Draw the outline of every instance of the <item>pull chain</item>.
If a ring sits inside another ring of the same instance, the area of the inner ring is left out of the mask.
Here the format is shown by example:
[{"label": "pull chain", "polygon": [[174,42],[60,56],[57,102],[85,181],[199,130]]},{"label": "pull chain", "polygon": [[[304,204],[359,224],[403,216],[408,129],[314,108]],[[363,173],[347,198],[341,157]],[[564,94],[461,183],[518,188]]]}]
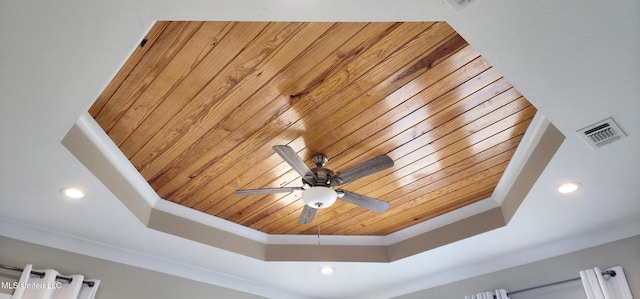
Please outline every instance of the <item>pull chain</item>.
[{"label": "pull chain", "polygon": [[321,220],[320,213],[318,213],[318,223],[317,227],[318,237],[318,245],[320,245],[320,226]]}]

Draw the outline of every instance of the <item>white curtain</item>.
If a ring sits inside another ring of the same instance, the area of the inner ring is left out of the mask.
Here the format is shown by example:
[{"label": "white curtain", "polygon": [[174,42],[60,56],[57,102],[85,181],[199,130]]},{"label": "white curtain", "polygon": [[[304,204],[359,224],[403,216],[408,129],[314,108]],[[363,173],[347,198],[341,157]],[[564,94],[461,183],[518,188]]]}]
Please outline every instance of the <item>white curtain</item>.
[{"label": "white curtain", "polygon": [[616,272],[615,278],[608,275],[603,275],[601,270],[597,268],[580,271],[580,275],[587,298],[588,299],[633,299],[626,277],[621,266],[618,266],[605,270],[608,271],[612,270]]},{"label": "white curtain", "polygon": [[[78,275],[64,276],[72,278],[71,282],[55,278],[61,274],[54,270],[33,270],[31,263],[25,266],[13,295],[13,299],[94,299],[100,280],[85,280],[83,275]],[[31,274],[31,270],[46,273],[43,277]],[[92,288],[82,281],[90,281],[94,283]]]},{"label": "white curtain", "polygon": [[465,299],[509,299],[508,292],[504,289],[497,289],[499,290],[495,290],[495,292],[485,292],[479,293],[475,295],[471,295],[465,296]]}]

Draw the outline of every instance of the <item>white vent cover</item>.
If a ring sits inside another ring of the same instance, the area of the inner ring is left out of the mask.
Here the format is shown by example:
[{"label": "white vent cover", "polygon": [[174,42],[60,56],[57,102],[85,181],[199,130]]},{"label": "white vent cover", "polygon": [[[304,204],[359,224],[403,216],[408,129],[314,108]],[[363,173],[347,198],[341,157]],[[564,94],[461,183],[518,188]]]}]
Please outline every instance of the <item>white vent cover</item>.
[{"label": "white vent cover", "polygon": [[468,6],[473,0],[446,0],[447,3],[457,12],[461,11],[462,10]]},{"label": "white vent cover", "polygon": [[609,118],[591,125],[577,131],[577,133],[584,140],[594,149],[595,149],[626,137],[625,133],[623,132],[613,120],[612,118]]}]

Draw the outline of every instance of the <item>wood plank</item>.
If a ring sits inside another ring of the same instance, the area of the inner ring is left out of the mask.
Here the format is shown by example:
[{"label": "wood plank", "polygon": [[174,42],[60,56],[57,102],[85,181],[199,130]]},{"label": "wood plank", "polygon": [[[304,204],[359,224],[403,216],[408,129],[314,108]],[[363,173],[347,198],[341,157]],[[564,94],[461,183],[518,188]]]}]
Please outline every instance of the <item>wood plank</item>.
[{"label": "wood plank", "polygon": [[[323,111],[313,109],[321,104],[324,97],[331,94],[334,90],[347,83],[350,76],[359,77],[359,73],[364,72],[380,61],[384,60],[385,56],[373,56],[367,52],[373,52],[378,54],[390,52],[384,47],[397,47],[398,39],[411,39],[411,35],[406,33],[400,36],[387,40],[382,44],[376,39],[370,42],[377,42],[360,55],[356,57],[346,65],[346,71],[339,71],[329,77],[324,81],[332,83],[324,85],[319,89],[312,90],[309,94],[304,96],[304,102],[297,98],[293,98],[294,103],[291,109],[285,111],[283,117],[295,119],[312,111],[317,114]],[[264,153],[265,157],[271,153],[270,144],[286,144],[285,140],[290,140],[292,135],[298,130],[304,130],[304,118],[292,124],[293,130],[284,130],[272,122],[255,133],[251,137],[255,144],[242,143],[232,151],[226,154],[217,164],[217,168],[213,168],[204,173],[181,189],[175,196],[186,196],[195,190],[194,186],[198,185],[198,179],[209,181],[220,178],[219,174],[233,166],[233,171],[247,168],[240,167],[244,157],[251,156],[259,158],[256,154]],[[260,150],[256,151],[256,144],[264,144]],[[415,25],[411,29],[416,31],[420,28]],[[245,167],[251,167],[247,163]]]},{"label": "wood plank", "polygon": [[[361,124],[367,124],[365,130],[369,132],[373,132],[377,130],[367,126],[367,125],[376,123],[380,124],[380,127],[384,127],[389,123],[393,122],[392,118],[378,117],[376,121],[365,119]],[[397,118],[400,119],[405,118],[403,114],[412,111],[401,105],[384,114],[395,116],[394,111],[399,111]],[[265,216],[273,212],[273,208],[268,208],[262,206],[257,209],[257,211]],[[332,157],[331,162],[328,167],[332,168],[336,165],[340,165],[343,161],[338,159],[334,160]],[[246,213],[242,213],[244,217],[239,219],[233,218],[228,218],[233,221],[237,221],[241,222],[247,217]],[[419,123],[423,118],[422,114],[414,120],[414,123]],[[437,111],[437,108],[433,107],[425,108],[425,110],[433,111]],[[334,144],[329,147],[336,147],[340,145]],[[328,141],[334,141],[330,138],[324,138]],[[337,143],[342,142],[344,140],[336,140]],[[353,120],[357,119],[357,117],[351,119]],[[263,202],[264,204],[268,204],[268,202]],[[276,203],[274,204],[281,205],[280,203]],[[401,132],[405,129],[400,129]],[[392,131],[390,135],[394,134]],[[357,125],[350,125],[353,126],[359,126]],[[431,86],[437,86],[436,84]]]},{"label": "wood plank", "polygon": [[[421,196],[420,201],[425,202],[415,206],[413,202],[404,205],[404,209],[393,218],[402,219],[414,219],[423,215],[423,217],[434,217],[446,213],[451,206],[454,209],[472,203],[490,196],[492,190],[497,183],[508,164],[508,161],[500,164],[457,182],[434,192]],[[360,223],[366,226],[374,221],[373,219],[363,219]],[[419,211],[429,210],[429,215],[420,214]],[[452,202],[457,202],[462,201],[458,204],[451,205]],[[407,227],[405,222],[402,226]],[[369,230],[365,228],[363,232]],[[389,223],[391,227],[394,224]],[[350,233],[349,229],[345,230]],[[486,189],[487,193],[483,193]]]},{"label": "wood plank", "polygon": [[[434,136],[446,136],[435,140],[427,138],[415,138],[399,147],[394,148],[388,154],[395,162],[395,168],[378,173],[380,177],[393,173],[392,178],[386,178],[389,182],[401,177],[403,173],[410,173],[425,166],[428,158],[434,156],[438,159],[447,158],[440,154],[441,150],[449,152],[456,152],[468,146],[474,147],[475,143],[470,141],[481,142],[500,131],[494,131],[503,128],[496,126],[482,129],[469,136],[456,140],[449,133],[465,125],[469,120],[466,113],[473,113],[480,118],[495,109],[495,105],[483,105],[490,99],[492,103],[505,103],[517,99],[521,95],[507,83],[505,79],[500,79],[461,101],[455,106],[451,106],[426,121],[432,122],[434,129],[428,133]],[[451,110],[459,109],[457,105],[464,106],[471,109],[451,118],[447,117]],[[350,183],[349,188],[359,189],[368,185],[366,180]],[[507,88],[507,90],[499,94],[495,98],[491,98],[491,94]],[[385,144],[393,144],[396,139],[385,142]],[[368,188],[365,192],[372,192]]]},{"label": "wood plank", "polygon": [[[338,159],[332,159],[331,162],[331,166],[332,168],[334,164],[340,164],[342,161]],[[432,111],[437,111],[438,108],[427,105],[428,107],[425,108],[425,110]],[[450,118],[445,118],[441,121],[433,125],[435,127],[440,123],[444,123],[445,121],[449,119]],[[430,104],[437,104],[437,102],[435,101]],[[369,129],[371,130],[366,130],[369,131],[376,131],[373,129]],[[416,120],[416,122],[419,122],[419,120]],[[473,99],[473,97],[469,98],[472,99]],[[406,129],[402,129],[401,131],[404,130]],[[485,112],[485,113],[486,114],[488,111]],[[402,111],[402,109],[399,110]],[[449,105],[451,104],[446,104]],[[445,106],[447,105],[442,105]],[[337,145],[332,145],[335,146]]]},{"label": "wood plank", "polygon": [[[215,122],[215,115],[223,115],[235,107],[235,100],[225,98],[226,94],[236,88],[241,81],[254,71],[256,67],[266,59],[285,41],[296,31],[300,24],[296,23],[270,23],[265,27],[264,32],[250,42],[248,47],[243,47],[237,57],[216,76],[192,99],[174,115],[181,122],[168,122],[152,137],[150,141],[141,147],[130,159],[134,165],[146,165],[155,159],[164,151],[179,143],[185,135],[195,130],[197,135],[206,133],[207,129],[206,122],[211,121]],[[209,72],[205,68],[202,72]],[[122,148],[127,148],[125,143]]]},{"label": "wood plank", "polygon": [[[460,181],[471,174],[479,172],[498,163],[504,162],[508,157],[504,153],[509,153],[515,150],[519,138],[501,144],[495,147],[485,150],[480,157],[472,157],[453,163],[444,162],[448,165],[441,168],[437,168],[430,183],[425,185],[423,192],[434,192],[449,185],[453,182]],[[323,211],[324,218],[323,223],[323,232],[326,234],[340,234],[342,233],[340,224],[344,221],[351,221],[360,217],[369,217],[377,214],[349,204],[343,204],[341,205],[335,205]],[[313,224],[308,226],[304,230],[301,226],[290,223],[293,217],[288,217],[289,222],[285,220],[272,224],[272,229],[282,229],[285,233],[289,233],[314,234]],[[396,211],[403,209],[397,204],[391,206],[390,210],[383,213],[385,218],[390,218]],[[404,202],[401,199],[390,203]],[[463,172],[459,171],[462,167],[466,170]],[[407,196],[406,199],[409,200],[413,198]],[[391,218],[389,221],[394,222]],[[356,192],[360,193],[358,189]]]},{"label": "wood plank", "polygon": [[[261,117],[266,116],[267,118],[262,118],[265,122],[272,123],[273,119],[268,114],[261,114],[254,116],[258,119],[255,121],[247,121],[227,139],[221,141],[217,148],[217,152],[211,152],[200,158],[200,160],[205,161],[214,159],[216,160],[220,159],[218,155],[223,156],[226,152],[219,153],[222,151],[233,148],[246,139],[245,136],[247,131],[258,130],[262,127]],[[277,164],[283,161],[276,155],[274,155],[268,159],[277,159]],[[188,168],[182,173],[188,173],[192,171],[196,171],[197,170]],[[175,184],[177,190],[181,185],[187,181],[182,181],[182,184],[178,183]],[[227,185],[229,182],[224,182],[219,185]],[[265,90],[267,92],[272,94],[272,90]],[[281,78],[284,80],[290,80],[290,78]],[[234,177],[229,175],[225,178],[232,178]],[[274,154],[273,153],[269,148],[269,154]],[[178,179],[182,179],[182,174],[178,177]],[[273,125],[277,127],[278,123]],[[316,57],[312,55],[308,57]],[[253,165],[249,165],[249,167],[253,167]]]},{"label": "wood plank", "polygon": [[[305,138],[307,144],[318,144],[319,146],[323,146],[321,142],[319,141],[324,141],[328,143],[329,141],[333,140],[333,139],[320,135],[320,137],[318,138]],[[327,131],[331,130],[330,126],[327,125],[332,124],[338,124],[342,122],[344,122],[344,120],[336,119],[331,119],[326,121],[326,123],[322,123],[321,127],[325,129],[325,131]],[[262,213],[269,213],[270,209],[262,211],[259,210],[261,209],[256,209]],[[243,213],[243,217],[248,217],[247,213]],[[346,109],[339,109],[336,111],[344,111],[348,109]],[[345,115],[344,119],[348,119],[348,115]],[[359,106],[365,106],[361,108],[367,108],[364,104]],[[267,202],[263,202],[263,204],[270,204]],[[362,123],[365,123],[371,120],[367,120]],[[331,164],[333,168],[333,164],[334,166],[333,160]],[[375,117],[375,115],[371,116],[370,114],[369,117]],[[275,203],[278,204],[279,206],[279,203]],[[317,139],[319,140],[314,140]]]},{"label": "wood plank", "polygon": [[[268,112],[267,113],[255,115],[251,120],[243,123],[240,128],[234,131],[230,137],[220,141],[220,143],[215,152],[210,152],[198,159],[195,163],[190,165],[186,168],[182,168],[179,173],[171,173],[166,175],[167,179],[164,180],[165,184],[159,189],[162,194],[171,194],[188,182],[188,177],[195,172],[201,172],[201,165],[212,160],[218,160],[225,154],[236,146],[241,142],[248,139],[254,132],[264,127],[264,124],[271,123],[278,118],[271,115],[274,115]],[[273,97],[276,98],[267,106],[274,107],[290,107],[290,99],[286,98],[280,97],[281,92],[273,93],[273,89],[269,90],[261,89],[260,92],[264,92],[268,95],[257,98],[267,100]],[[334,57],[325,58],[320,52],[317,56],[304,56],[307,57],[320,57],[324,60],[336,61]],[[384,28],[389,25],[382,24],[377,26]],[[275,110],[281,113],[287,108]],[[311,69],[302,69],[302,72],[307,72]],[[341,42],[334,46],[340,46]],[[274,124],[275,128],[279,124]],[[290,78],[284,79],[290,81]]]},{"label": "wood plank", "polygon": [[[147,84],[143,90],[130,95],[135,101],[121,117],[110,131],[110,137],[123,143],[160,105],[166,105],[165,101],[168,95],[178,88],[193,71],[197,70],[202,62],[217,46],[217,41],[225,36],[233,27],[234,23],[209,23],[205,22],[184,42],[184,46],[171,58],[168,64]],[[143,170],[147,167],[132,161],[146,178],[147,174]],[[131,150],[137,152],[139,148]],[[156,67],[152,65],[147,68]]]},{"label": "wood plank", "polygon": [[[243,104],[242,103],[236,108],[237,110],[229,114],[219,125],[224,130],[232,132],[228,139],[223,138],[217,139],[216,149],[222,150],[232,148],[226,144],[230,144],[235,145],[244,139],[245,133],[236,131],[237,128],[227,125],[227,123],[240,123],[236,120],[238,115],[242,115],[242,121],[249,119],[256,120],[256,117],[251,117],[246,115],[256,115],[260,112],[265,112],[265,107],[252,103]],[[182,155],[166,165],[160,175],[154,178],[154,186],[161,186],[167,181],[194,163],[196,163],[188,157],[204,160],[215,160],[215,151],[210,148],[203,148],[194,146],[185,151],[193,154],[189,155]],[[323,45],[323,49],[327,49],[329,42],[335,42],[339,45],[358,31],[361,27],[354,25],[338,24],[324,34],[325,36],[315,41]],[[307,70],[300,67],[296,68],[297,64],[288,67],[282,72],[288,75],[279,74],[272,81],[272,85],[281,86],[288,84],[295,84],[291,77],[297,77],[296,74],[307,72]],[[263,87],[253,97],[257,103],[263,102],[267,99],[271,99],[279,95],[279,91],[271,88]],[[320,47],[312,47],[311,51],[306,56],[307,60],[298,59],[303,67],[309,67],[317,64],[317,60],[320,54],[316,49]],[[249,122],[258,126],[261,121]],[[241,183],[233,183],[234,186]],[[187,171],[188,174],[193,171]],[[342,38],[335,38],[337,36]]]},{"label": "wood plank", "polygon": [[[498,182],[502,174],[502,172],[497,172],[495,175],[482,179],[475,184],[471,183],[460,189],[458,191],[465,194],[465,198],[454,203],[450,199],[455,198],[456,194],[447,194],[437,198],[443,201],[442,205],[435,206],[430,204],[415,207],[416,210],[432,209],[432,213],[428,215],[413,215],[414,211],[409,211],[397,217],[408,219],[419,219],[408,223],[404,223],[397,225],[390,225],[389,228],[380,228],[379,224],[377,230],[371,230],[375,227],[362,222],[364,229],[356,228],[352,230],[342,230],[347,234],[383,235],[389,234],[390,232],[399,230],[410,226],[422,219],[432,218],[482,199],[489,197],[492,193],[494,187]],[[503,171],[506,164],[496,167],[498,171],[502,168]],[[486,171],[489,172],[494,169],[490,169]],[[443,206],[444,208],[436,209]]]},{"label": "wood plank", "polygon": [[[506,129],[505,126],[508,127],[525,119],[531,118],[535,113],[535,109],[530,106],[521,107],[517,104],[523,104],[516,101],[504,106],[490,113],[499,115],[503,115],[511,121],[500,122],[498,123],[489,121],[490,117],[486,117],[480,118],[464,126],[447,136],[449,139],[460,140],[465,140],[463,143],[470,145],[473,139],[469,138],[465,139],[464,136],[470,136],[482,128],[485,128],[493,125],[500,126],[502,130]],[[421,187],[423,181],[409,179],[405,181],[401,177],[398,182],[398,184],[403,187],[394,192],[405,194]],[[449,153],[441,150],[437,153],[443,157],[450,156],[456,152],[455,148]],[[463,134],[463,136],[454,136],[458,134]],[[374,197],[377,193],[373,193]]]},{"label": "wood plank", "polygon": [[[220,59],[227,61],[231,60],[243,49],[244,45],[254,39],[267,25],[266,23],[247,23],[241,22],[234,25],[226,37],[219,41],[216,46],[199,65],[182,80],[180,85],[173,89],[163,97],[162,103],[157,107],[153,111],[139,127],[127,137],[127,138],[119,147],[126,153],[131,153],[127,156],[131,158],[146,144],[152,142],[152,138],[184,108],[185,104],[190,103],[193,97],[202,91],[202,86],[210,81],[211,77],[211,73],[218,73],[224,66],[219,63]],[[166,141],[159,143],[166,144]],[[133,165],[139,165],[134,162]]]},{"label": "wood plank", "polygon": [[[345,189],[362,193],[363,194],[384,200],[398,198],[408,193],[420,189],[431,182],[424,178],[417,180],[409,178],[406,183],[402,183],[398,182],[403,178],[397,178],[393,185],[398,187],[398,189],[391,191],[385,189],[378,191],[380,193],[375,193],[363,192],[359,189],[356,190],[352,189],[347,185]],[[473,131],[468,128],[472,128],[484,124],[484,126],[496,128],[502,124],[494,124],[481,119],[480,119],[475,122],[457,130],[471,132]],[[535,110],[533,107],[529,106],[520,112],[512,115],[510,118],[517,119],[525,118],[529,119],[533,117]],[[461,143],[464,147],[464,139],[460,138],[452,138],[451,135],[447,135],[448,138],[443,138],[441,142],[448,143],[452,140],[463,140]],[[273,227],[263,227],[264,231],[269,231]],[[293,211],[283,211],[283,214],[291,214]],[[375,182],[370,182],[369,186],[375,186]],[[505,129],[503,127],[497,130],[498,132]],[[393,205],[391,209],[396,209]],[[289,219],[288,223],[291,223],[291,219]]]},{"label": "wood plank", "polygon": [[[358,188],[352,188],[352,191],[376,197],[382,197],[391,190],[399,188],[401,184],[395,182],[396,177],[404,177],[424,180],[426,185],[433,181],[445,180],[454,180],[451,176],[465,172],[474,165],[481,163],[492,157],[498,152],[503,152],[516,148],[528,126],[529,121],[523,121],[517,126],[510,129],[504,130],[460,151],[454,155],[442,159],[435,163],[420,166],[414,169],[412,163],[407,165],[396,172],[386,176],[368,185]],[[331,210],[332,221],[325,224],[325,227],[330,227],[350,218],[353,217],[351,213],[361,213],[357,208]],[[428,174],[426,175],[418,175],[414,173],[419,170]],[[390,184],[394,184],[385,190],[380,190]],[[491,134],[489,128],[484,130]],[[429,156],[436,156],[435,153]]]},{"label": "wood plank", "polygon": [[[172,56],[176,54],[184,45],[184,44],[197,29],[201,23],[176,22],[168,25],[161,36],[152,44],[148,46],[154,51],[149,50],[149,55],[144,55],[140,61],[119,87],[115,91],[101,111],[95,118],[104,130],[108,133],[137,98],[164,68],[169,62]],[[120,145],[123,140],[117,139],[109,135],[116,145]]]},{"label": "wood plank", "polygon": [[[471,174],[481,172],[494,166],[499,163],[506,162],[515,149],[522,136],[517,137],[485,150],[478,157],[472,156],[462,160],[442,161],[447,165],[440,168],[435,165],[429,167],[434,172],[428,176],[421,179],[423,188],[414,190],[415,195],[407,196],[393,202],[392,214],[404,208],[398,204],[418,197],[422,194],[433,192],[463,179]],[[342,229],[341,225],[343,221],[347,220],[351,221],[360,217],[365,217],[373,215],[367,211],[354,207],[345,206],[335,210],[329,211],[329,216],[333,218],[324,225],[327,233]],[[392,198],[387,193],[381,198]],[[393,218],[392,215],[383,215],[387,218]],[[428,213],[428,210],[423,210],[422,213]],[[464,196],[461,192],[458,196]]]},{"label": "wood plank", "polygon": [[[480,197],[473,193],[474,190],[486,190],[493,189],[509,161],[504,162],[470,175],[466,175],[460,180],[439,184],[440,180],[429,186],[427,191],[418,197],[411,197],[410,199],[401,201],[399,200],[391,201],[392,203],[401,202],[401,204],[396,204],[396,207],[383,213],[376,213],[368,211],[360,211],[360,213],[354,214],[350,218],[349,224],[342,226],[336,232],[336,227],[330,227],[324,226],[323,233],[328,234],[356,234],[373,235],[375,231],[381,229],[375,224],[385,217],[384,227],[391,226],[395,224],[400,223],[407,219],[413,219],[425,213],[431,213],[431,218],[446,212],[443,210],[437,210],[433,211],[430,206],[435,201],[453,202],[462,199],[468,204],[487,197]],[[513,153],[513,150],[495,157],[498,160],[507,158],[503,157]],[[280,233],[277,229],[273,233]]]},{"label": "wood plank", "polygon": [[152,27],[145,37],[124,64],[109,84],[92,105],[88,111],[91,116],[95,118],[99,115],[106,104],[110,101],[114,94],[138,65],[138,64],[147,54],[164,31],[171,22],[165,21],[158,21]]},{"label": "wood plank", "polygon": [[[459,180],[472,173],[480,171],[503,161],[508,158],[502,154],[514,150],[521,136],[512,139],[486,149],[476,156],[466,156],[462,152],[459,157],[454,157],[442,161],[443,166],[441,167],[437,164],[432,164],[427,167],[431,173],[425,177],[419,178],[421,188],[413,190],[414,194],[408,193],[397,192],[394,185],[393,191],[387,190],[380,196],[375,196],[385,200],[396,199],[405,194],[408,194],[400,202],[411,199],[419,194],[426,193],[445,186]],[[328,228],[345,220],[353,219],[366,211],[356,207],[350,206],[346,206],[329,212],[332,217],[332,221],[324,225]],[[393,204],[390,210],[397,210],[403,208],[397,205],[398,201],[392,202]],[[360,190],[353,190],[359,193],[365,193]],[[501,157],[502,160],[496,160],[496,157]],[[372,185],[376,185],[375,181]]]},{"label": "wood plank", "polygon": [[198,130],[189,129],[179,140],[173,143],[169,149],[163,152],[154,159],[146,163],[147,168],[140,171],[158,174],[160,169],[166,165],[181,165],[194,161],[202,154],[216,149],[212,147],[195,151],[189,147],[202,137],[201,132],[216,130],[232,132],[233,128],[226,128],[220,125],[233,113],[237,114],[244,113],[244,110],[259,109],[264,109],[265,102],[259,102],[247,100],[240,104],[236,99],[247,99],[256,91],[250,86],[261,86],[276,76],[280,69],[290,64],[291,60],[308,46],[305,42],[311,43],[317,37],[322,35],[331,27],[331,23],[315,23],[314,26],[304,26],[291,35],[287,42],[278,47],[267,57],[255,66],[254,74],[247,76],[236,84],[228,93],[221,97],[220,104],[215,107],[199,121]]}]

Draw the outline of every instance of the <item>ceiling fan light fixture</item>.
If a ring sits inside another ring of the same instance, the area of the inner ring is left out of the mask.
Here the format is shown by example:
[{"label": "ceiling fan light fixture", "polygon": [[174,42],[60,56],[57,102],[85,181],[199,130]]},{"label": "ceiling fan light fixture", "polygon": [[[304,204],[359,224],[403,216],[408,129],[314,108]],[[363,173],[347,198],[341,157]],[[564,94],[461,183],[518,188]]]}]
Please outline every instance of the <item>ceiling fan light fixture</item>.
[{"label": "ceiling fan light fixture", "polygon": [[337,200],[338,194],[332,189],[328,187],[315,186],[302,191],[302,198],[306,205],[317,209],[321,209],[326,208],[332,205]]},{"label": "ceiling fan light fixture", "polygon": [[353,192],[341,189],[334,190],[334,185],[341,185],[381,171],[391,167],[395,164],[390,157],[384,154],[360,163],[336,175],[332,170],[323,167],[328,160],[323,154],[316,155],[311,159],[317,167],[310,169],[294,149],[286,145],[274,145],[273,150],[302,177],[303,187],[291,187],[248,189],[235,190],[237,195],[258,195],[280,193],[290,193],[302,190],[301,194],[295,192],[294,197],[301,197],[305,205],[300,214],[297,224],[308,224],[312,222],[318,209],[323,209],[329,207],[339,198],[343,201],[377,212],[385,212],[389,207],[389,203]]}]

